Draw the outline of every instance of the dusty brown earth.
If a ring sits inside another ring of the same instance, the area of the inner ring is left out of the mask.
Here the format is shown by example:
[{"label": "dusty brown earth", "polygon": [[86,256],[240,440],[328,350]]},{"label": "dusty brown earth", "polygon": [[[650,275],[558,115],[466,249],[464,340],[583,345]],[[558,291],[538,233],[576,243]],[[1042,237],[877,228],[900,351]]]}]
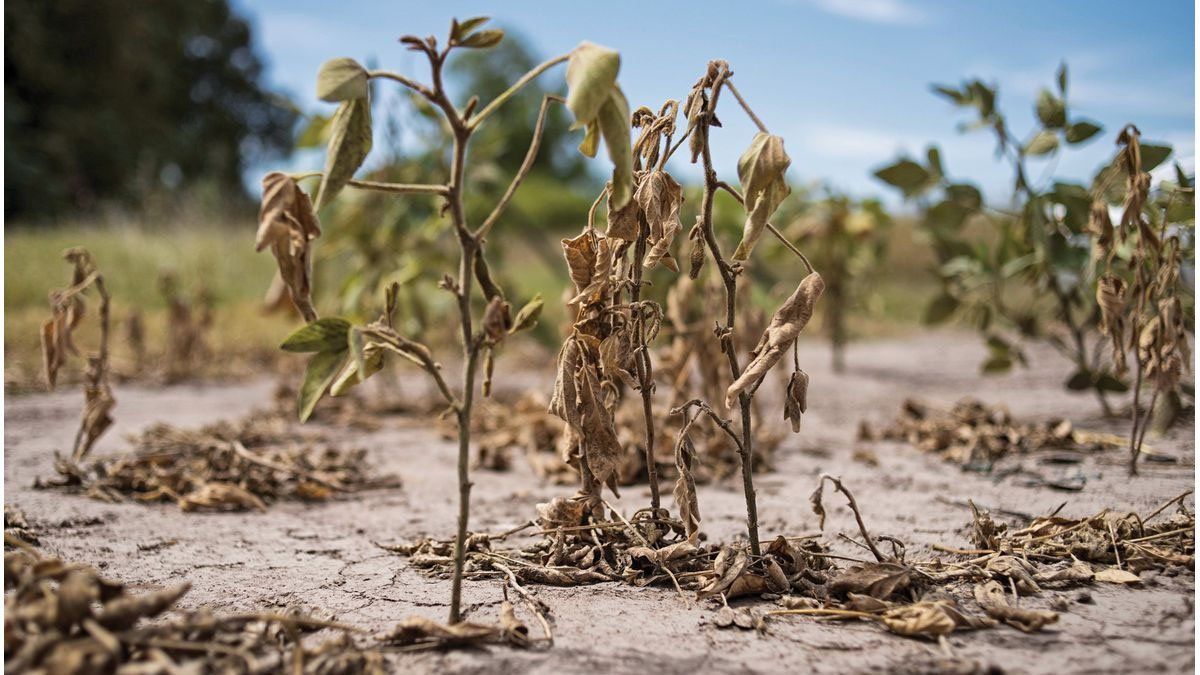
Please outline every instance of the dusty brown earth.
[{"label": "dusty brown earth", "polygon": [[[279,503],[264,513],[187,514],[170,505],[105,504],[77,496],[31,489],[35,479],[52,475],[52,451],[70,447],[80,403],[78,392],[7,398],[5,409],[5,502],[22,509],[40,531],[42,548],[65,559],[96,564],[112,577],[150,588],[190,579],[194,587],[180,605],[241,611],[297,604],[329,611],[341,620],[381,632],[411,613],[444,620],[450,582],[428,577],[378,546],[428,535],[451,536],[455,517],[454,447],[432,430],[392,421],[375,433],[353,432],[349,441],[368,447],[373,463],[404,478],[403,489],[372,492],[325,504]],[[1028,472],[999,478],[963,471],[905,445],[870,443],[879,460],[874,467],[852,459],[859,419],[885,423],[907,396],[946,408],[964,394],[1007,406],[1020,418],[1070,417],[1080,429],[1124,434],[1127,422],[1101,419],[1094,399],[1062,390],[1068,366],[1055,354],[1034,350],[1030,368],[996,379],[977,375],[983,349],[972,335],[943,333],[851,346],[848,373],[835,377],[829,370],[827,349],[817,342],[802,343],[801,356],[813,379],[803,434],[788,439],[778,455],[777,472],[758,477],[763,537],[812,533],[817,525],[806,501],[821,472],[841,475],[856,493],[871,531],[906,540],[911,560],[935,557],[930,545],[967,546],[968,498],[992,510],[1044,515],[1065,502],[1061,515],[1088,516],[1105,507],[1143,512],[1194,486],[1194,428],[1191,420],[1151,445],[1178,458],[1178,464],[1149,463],[1138,478],[1127,476],[1121,451],[1104,452],[1066,469],[1024,460]],[[835,672],[926,671],[945,656],[937,644],[893,636],[872,625],[786,617],[770,623],[767,633],[718,629],[709,622],[712,606],[683,602],[670,588],[637,588],[611,583],[572,589],[533,587],[553,611],[557,636],[553,649],[533,651],[497,649],[391,656],[393,668],[423,672]],[[1071,605],[1050,629],[1031,636],[1006,627],[951,635],[949,644],[955,658],[1012,672],[1191,672],[1194,667],[1194,573],[1147,574],[1139,587],[1098,585],[1084,589],[1094,604],[1075,602],[1081,590],[1066,592]],[[232,417],[268,400],[274,383],[264,381],[238,386],[119,389],[116,427],[99,443],[96,454],[121,451],[124,435],[158,421],[187,426]],[[501,532],[532,517],[534,504],[570,491],[541,484],[519,460],[508,473],[476,472],[472,529]],[[730,540],[743,531],[743,506],[739,483],[700,487],[703,529],[711,540]],[[468,582],[463,595],[470,617],[492,619],[502,596],[499,581]],[[827,538],[841,554],[860,554],[835,533],[856,533],[852,516],[836,499],[828,498]],[[1032,474],[1060,477],[1086,478],[1084,490],[1070,493],[1030,485]],[[614,506],[629,514],[647,501],[645,487],[628,489]],[[1050,593],[1023,600],[1026,607],[1048,608]],[[552,374],[531,379],[548,388]]]}]

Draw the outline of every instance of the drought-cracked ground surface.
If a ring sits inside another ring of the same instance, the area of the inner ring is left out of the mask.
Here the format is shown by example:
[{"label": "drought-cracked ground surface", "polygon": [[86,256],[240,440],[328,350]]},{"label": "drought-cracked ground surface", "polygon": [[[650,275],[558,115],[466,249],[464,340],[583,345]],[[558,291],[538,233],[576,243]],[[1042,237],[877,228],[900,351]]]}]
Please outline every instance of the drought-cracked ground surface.
[{"label": "drought-cracked ground surface", "polygon": [[[425,536],[452,537],[456,512],[455,447],[433,429],[389,419],[377,433],[347,432],[348,442],[366,447],[375,466],[403,477],[403,488],[370,492],[322,504],[279,502],[264,513],[188,514],[171,505],[105,504],[80,496],[32,489],[35,478],[52,476],[53,450],[71,447],[81,396],[75,392],[7,398],[5,410],[5,502],[23,510],[40,534],[42,548],[67,560],[89,563],[138,589],[190,580],[194,586],[179,605],[237,612],[299,604],[335,614],[340,620],[380,632],[412,613],[444,621],[450,581],[429,577],[378,546]],[[1001,478],[966,472],[903,444],[872,443],[878,467],[853,460],[859,419],[887,423],[907,396],[946,408],[964,394],[1007,407],[1020,419],[1072,418],[1077,428],[1124,435],[1128,422],[1100,418],[1094,399],[1061,388],[1070,366],[1052,353],[1034,350],[1029,368],[999,378],[978,376],[983,349],[972,335],[940,333],[851,346],[846,374],[833,376],[823,344],[802,342],[800,355],[812,379],[803,434],[789,436],[776,456],[776,472],[757,477],[763,538],[814,532],[817,524],[807,501],[820,473],[840,474],[855,493],[871,531],[906,540],[909,559],[931,559],[933,543],[967,547],[968,499],[993,510],[1045,515],[1063,503],[1062,516],[1089,516],[1104,507],[1146,513],[1170,497],[1194,487],[1194,426],[1190,420],[1150,445],[1180,462],[1147,464],[1139,477],[1128,477],[1121,450],[1102,452],[1066,469],[1023,460],[1031,471],[1085,477],[1087,487],[1076,493],[1031,486],[1018,475]],[[610,583],[576,588],[530,587],[552,608],[556,640],[552,650],[518,651],[503,648],[390,656],[393,668],[423,672],[798,672],[925,671],[943,653],[937,644],[893,636],[874,625],[786,617],[770,623],[767,634],[711,626],[712,605],[683,602],[670,588],[638,588]],[[1006,627],[953,634],[948,641],[955,658],[1001,667],[1008,672],[1192,672],[1194,667],[1194,572],[1148,573],[1137,588],[1098,584],[1084,589],[1095,603],[1075,602],[1080,590],[1066,592],[1071,605],[1047,631],[1030,635]],[[274,383],[263,381],[241,385],[117,389],[116,427],[96,446],[96,455],[122,451],[124,435],[160,421],[187,427],[236,416],[269,400]],[[572,492],[561,486],[542,485],[518,456],[510,472],[475,472],[472,530],[498,532],[533,517],[533,504]],[[713,540],[730,540],[742,532],[744,511],[739,481],[699,487],[703,531]],[[468,616],[490,622],[502,597],[499,581],[468,581],[463,592]],[[839,499],[828,497],[827,539],[840,554],[860,554],[835,533],[857,534],[852,516]],[[628,514],[647,502],[648,488],[627,488],[613,505]],[[1026,607],[1048,608],[1051,592],[1021,600]],[[551,372],[521,378],[549,390]]]}]

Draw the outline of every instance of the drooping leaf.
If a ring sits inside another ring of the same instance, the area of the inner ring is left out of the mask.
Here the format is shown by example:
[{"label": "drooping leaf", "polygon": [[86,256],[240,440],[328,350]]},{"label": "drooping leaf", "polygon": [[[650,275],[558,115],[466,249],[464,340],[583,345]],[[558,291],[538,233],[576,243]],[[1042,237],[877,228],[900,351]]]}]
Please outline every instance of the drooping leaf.
[{"label": "drooping leaf", "polygon": [[726,408],[732,408],[740,393],[757,385],[771,368],[776,364],[796,339],[811,318],[816,303],[825,289],[825,283],[818,273],[812,272],[801,281],[796,290],[775,313],[753,352],[754,356],[739,378],[726,389]]},{"label": "drooping leaf", "polygon": [[923,166],[909,159],[901,159],[895,163],[875,171],[874,175],[881,180],[901,190],[906,197],[917,195],[930,185],[932,176]]},{"label": "drooping leaf", "polygon": [[754,247],[766,228],[768,220],[782,202],[791,192],[784,175],[791,162],[785,151],[782,138],[759,131],[739,160],[738,173],[742,188],[745,208],[748,214],[744,226],[742,239],[733,255],[733,259],[739,261],[748,260]]},{"label": "drooping leaf", "polygon": [[311,300],[311,263],[310,250],[311,242],[321,234],[319,224],[309,197],[290,176],[279,172],[274,172],[264,175],[262,200],[259,215],[259,225],[256,237],[256,250],[260,251],[269,246],[279,268],[279,277],[287,288],[294,304],[307,321],[315,320],[316,316]]},{"label": "drooping leaf", "polygon": [[368,97],[369,82],[368,71],[356,61],[350,58],[337,58],[325,62],[318,71],[316,88],[318,99],[329,102],[341,102]]},{"label": "drooping leaf", "polygon": [[630,113],[628,103],[620,88],[614,86],[608,98],[600,107],[597,120],[609,157],[613,164],[612,185],[611,197],[614,208],[623,208],[632,198],[633,168],[633,159],[631,143]]},{"label": "drooping leaf", "polygon": [[586,41],[580,44],[569,54],[566,81],[568,89],[566,106],[575,116],[574,129],[581,128],[596,119],[602,106],[609,100],[611,93],[615,87],[620,67],[620,56],[617,51]]},{"label": "drooping leaf", "polygon": [[541,294],[539,293],[521,308],[513,320],[513,324],[509,333],[515,333],[533,328],[535,326],[543,308],[543,300]]},{"label": "drooping leaf", "polygon": [[1057,133],[1047,130],[1043,130],[1033,137],[1025,147],[1025,153],[1029,155],[1036,156],[1044,155],[1052,152],[1058,149],[1059,142]]},{"label": "drooping leaf", "polygon": [[1068,126],[1065,133],[1065,137],[1068,143],[1073,144],[1083,143],[1102,131],[1102,126],[1088,120],[1080,120]]},{"label": "drooping leaf", "polygon": [[329,388],[346,360],[348,350],[344,348],[334,351],[317,352],[309,361],[298,394],[298,414],[300,422],[305,422],[311,415],[316,404]]},{"label": "drooping leaf", "polygon": [[1066,114],[1065,105],[1062,99],[1056,96],[1048,90],[1044,89],[1039,92],[1035,108],[1038,117],[1044,127],[1048,129],[1056,129],[1064,127],[1066,123]]},{"label": "drooping leaf", "polygon": [[650,246],[643,263],[648,270],[661,261],[666,267],[673,268],[674,262],[670,254],[670,248],[682,226],[680,222],[679,212],[683,199],[682,189],[678,182],[665,171],[655,170],[643,178],[635,195],[635,199],[649,226],[649,234],[647,242]]},{"label": "drooping leaf", "polygon": [[298,329],[288,336],[280,346],[281,350],[293,352],[311,352],[332,351],[347,348],[347,336],[351,325],[347,320],[337,317],[326,317],[307,324]]},{"label": "drooping leaf", "polygon": [[297,137],[294,144],[298,148],[313,148],[320,147],[326,144],[329,136],[331,117],[314,113],[309,119],[307,123]]},{"label": "drooping leaf", "polygon": [[367,98],[358,98],[342,102],[333,118],[323,177],[315,206],[318,211],[331,202],[363,163],[371,148],[372,136],[370,104]]}]

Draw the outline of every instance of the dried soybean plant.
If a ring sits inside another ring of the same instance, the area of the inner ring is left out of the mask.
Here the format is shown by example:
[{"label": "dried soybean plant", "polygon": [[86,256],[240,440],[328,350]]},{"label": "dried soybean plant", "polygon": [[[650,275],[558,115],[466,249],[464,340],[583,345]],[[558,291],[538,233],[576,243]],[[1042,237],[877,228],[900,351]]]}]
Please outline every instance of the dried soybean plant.
[{"label": "dried soybean plant", "polygon": [[[795,341],[811,317],[815,304],[824,290],[824,281],[804,256],[768,220],[790,191],[784,175],[790,161],[783,148],[783,139],[772,134],[748,106],[731,79],[733,73],[724,61],[712,61],[690,92],[683,107],[688,121],[687,133],[692,162],[700,161],[705,175],[699,215],[692,231],[691,275],[695,277],[706,259],[705,248],[716,267],[725,290],[725,318],[715,331],[733,380],[725,392],[725,406],[740,411],[740,432],[718,414],[709,403],[696,398],[671,410],[685,418],[677,446],[679,454],[686,454],[692,409],[710,417],[730,438],[737,447],[741,463],[751,555],[761,556],[753,475],[754,439],[752,412],[753,396],[767,373],[792,349],[794,369],[786,389],[785,415],[797,433],[800,428],[800,418],[807,405],[808,375],[800,369]],[[744,368],[737,354],[735,336],[739,279],[759,238],[769,230],[802,261],[807,273],[790,297],[777,309]],[[710,129],[721,126],[716,114],[719,97],[726,88],[759,129],[738,163],[741,192],[717,178],[709,146]],[[744,205],[747,213],[742,239],[730,260],[725,257],[713,227],[713,201],[718,188],[728,192]]]},{"label": "dried soybean plant", "polygon": [[[1122,377],[1128,371],[1127,352],[1134,353],[1132,424],[1129,441],[1131,474],[1136,472],[1144,440],[1159,401],[1168,402],[1170,418],[1178,412],[1182,375],[1190,369],[1191,358],[1187,333],[1194,320],[1194,299],[1185,304],[1186,288],[1180,277],[1185,258],[1184,247],[1194,245],[1194,182],[1176,165],[1177,183],[1162,185],[1151,195],[1152,176],[1144,170],[1139,129],[1131,123],[1118,134],[1119,152],[1110,172],[1102,173],[1095,187],[1090,227],[1094,236],[1094,261],[1103,266],[1096,287],[1100,331],[1110,339],[1114,370]],[[1124,179],[1123,211],[1118,225],[1111,222],[1108,205],[1110,187]],[[1142,390],[1147,384],[1152,393],[1144,413],[1141,406]]]},{"label": "dried soybean plant", "polygon": [[71,248],[64,252],[64,258],[74,267],[71,282],[67,288],[50,292],[52,316],[41,328],[41,343],[45,376],[49,388],[53,390],[57,382],[58,374],[68,357],[80,353],[74,341],[74,333],[87,312],[83,296],[88,290],[94,289],[99,298],[99,344],[96,353],[87,355],[83,387],[84,391],[84,404],[80,426],[73,444],[72,461],[78,462],[86,456],[96,441],[112,424],[111,411],[116,403],[109,384],[110,297],[103,278],[89,252],[81,248]]},{"label": "dried soybean plant", "polygon": [[[394,72],[367,69],[348,57],[328,61],[318,72],[318,97],[340,105],[332,121],[325,167],[321,179],[314,205],[296,181],[301,178],[277,172],[266,175],[256,248],[270,248],[278,262],[280,275],[295,305],[308,324],[291,335],[283,344],[284,350],[313,353],[297,397],[300,417],[305,420],[327,390],[336,395],[382,369],[387,354],[414,362],[430,376],[458,424],[459,515],[455,549],[455,569],[449,615],[451,624],[459,623],[463,557],[468,528],[470,488],[469,469],[473,403],[482,365],[485,394],[493,373],[493,353],[510,334],[533,326],[540,309],[540,299],[534,299],[513,316],[510,303],[489,272],[484,243],[536,160],[547,115],[552,104],[564,102],[586,134],[581,150],[594,156],[602,139],[614,164],[612,202],[619,209],[633,197],[628,106],[616,82],[620,62],[617,53],[586,42],[571,52],[540,63],[485,106],[474,96],[461,107],[453,103],[443,83],[444,64],[454,50],[491,48],[505,37],[502,30],[483,28],[485,17],[453,22],[444,47],[435,37],[404,36],[399,40],[411,50],[427,57],[431,81],[426,85]],[[397,332],[393,320],[396,290],[389,290],[385,313],[378,322],[356,327],[340,317],[319,319],[311,298],[312,243],[321,233],[316,213],[346,187],[403,195],[425,195],[440,201],[460,250],[457,278],[447,274],[439,285],[455,298],[461,339],[462,385],[456,392],[444,377],[431,349]],[[371,148],[370,81],[387,79],[414,92],[440,114],[449,137],[449,173],[440,183],[402,184],[352,180]],[[470,138],[489,117],[527,84],[554,66],[567,63],[567,99],[548,94],[543,98],[526,159],[490,214],[477,227],[468,223],[464,207],[464,180]],[[482,300],[477,304],[476,285]]]},{"label": "dried soybean plant", "polygon": [[173,273],[163,273],[159,279],[159,288],[167,307],[167,338],[164,356],[164,378],[169,383],[179,382],[186,379],[196,371],[197,364],[212,354],[206,334],[213,324],[213,298],[206,288],[201,287],[190,300],[180,291],[178,278]]}]

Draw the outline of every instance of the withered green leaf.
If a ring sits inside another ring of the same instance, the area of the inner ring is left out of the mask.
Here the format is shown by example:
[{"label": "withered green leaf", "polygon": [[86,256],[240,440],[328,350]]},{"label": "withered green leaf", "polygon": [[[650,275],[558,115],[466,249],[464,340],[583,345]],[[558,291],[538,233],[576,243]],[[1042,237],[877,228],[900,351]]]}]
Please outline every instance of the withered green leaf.
[{"label": "withered green leaf", "polygon": [[307,324],[298,329],[288,336],[280,346],[282,350],[292,352],[311,352],[334,351],[347,348],[347,339],[351,324],[345,319],[338,317],[325,317]]},{"label": "withered green leaf", "polygon": [[543,308],[543,300],[541,294],[537,294],[519,310],[516,316],[513,320],[509,333],[515,333],[533,328],[537,323]]},{"label": "withered green leaf", "polygon": [[598,115],[601,108],[609,99],[611,93],[615,87],[620,67],[620,56],[617,51],[586,41],[576,47],[569,55],[566,76],[568,90],[566,106],[574,114],[576,121],[572,128],[577,129],[591,123]]},{"label": "withered green leaf", "polygon": [[341,350],[317,352],[309,361],[298,394],[298,416],[300,421],[304,422],[311,416],[312,412],[320,398],[324,395],[343,366],[349,351],[344,346]]},{"label": "withered green leaf", "polygon": [[342,102],[333,119],[324,172],[315,205],[318,211],[331,202],[363,163],[372,146],[372,134],[370,105],[368,98],[357,98]]},{"label": "withered green leaf", "polygon": [[326,62],[320,67],[317,77],[317,95],[321,100],[329,102],[340,102],[368,97],[368,71],[352,58],[336,58]]},{"label": "withered green leaf", "polygon": [[744,225],[743,238],[733,256],[733,260],[744,261],[750,257],[751,252],[764,231],[770,217],[790,192],[784,175],[791,162],[784,150],[782,138],[759,131],[739,160],[738,172],[743,192],[744,204],[748,215]]},{"label": "withered green leaf", "polygon": [[596,118],[609,156],[614,166],[612,177],[612,203],[617,208],[623,208],[632,198],[633,160],[631,141],[630,114],[628,103],[620,88],[614,86],[608,98],[602,105]]}]

